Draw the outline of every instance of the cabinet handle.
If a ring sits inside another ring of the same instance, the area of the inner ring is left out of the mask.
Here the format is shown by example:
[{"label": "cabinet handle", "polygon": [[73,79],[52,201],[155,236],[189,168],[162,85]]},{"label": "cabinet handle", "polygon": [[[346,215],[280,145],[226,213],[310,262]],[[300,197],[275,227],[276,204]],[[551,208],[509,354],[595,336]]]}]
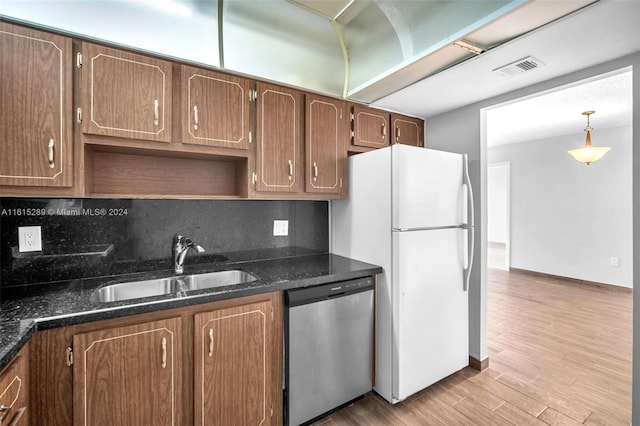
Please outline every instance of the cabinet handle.
[{"label": "cabinet handle", "polygon": [[396,142],[399,142],[400,136],[400,128],[398,127],[396,127]]},{"label": "cabinet handle", "polygon": [[74,361],[73,356],[73,349],[72,347],[68,347],[66,350],[66,365],[70,367],[71,366],[72,366]]},{"label": "cabinet handle", "polygon": [[315,181],[316,180],[318,176],[318,170],[317,163],[315,162],[313,162],[314,176],[313,176]]},{"label": "cabinet handle", "polygon": [[289,172],[289,180],[291,180],[293,176],[293,165],[292,160],[288,160]]},{"label": "cabinet handle", "polygon": [[208,356],[211,357],[213,356],[213,344],[214,346],[213,333],[214,333],[212,328],[210,328],[209,331],[208,336],[209,334],[209,349]]},{"label": "cabinet handle", "polygon": [[0,422],[1,422],[8,416],[11,409],[11,406],[7,406],[0,404]]},{"label": "cabinet handle", "polygon": [[385,124],[383,121],[381,130],[382,132],[382,139],[385,140],[386,134],[386,122]]},{"label": "cabinet handle", "polygon": [[49,168],[53,168],[55,167],[54,156],[54,146],[55,144],[53,139],[51,137],[48,142],[48,158]]},{"label": "cabinet handle", "polygon": [[156,98],[156,100],[154,100],[154,125],[159,125],[159,102]]},{"label": "cabinet handle", "polygon": [[197,130],[198,128],[199,122],[198,109],[197,105],[194,105],[193,109],[194,113],[194,129]]},{"label": "cabinet handle", "polygon": [[166,337],[163,337],[161,342],[162,356],[162,367],[163,369],[166,368],[167,362],[167,350],[166,346],[167,342],[166,341]]}]

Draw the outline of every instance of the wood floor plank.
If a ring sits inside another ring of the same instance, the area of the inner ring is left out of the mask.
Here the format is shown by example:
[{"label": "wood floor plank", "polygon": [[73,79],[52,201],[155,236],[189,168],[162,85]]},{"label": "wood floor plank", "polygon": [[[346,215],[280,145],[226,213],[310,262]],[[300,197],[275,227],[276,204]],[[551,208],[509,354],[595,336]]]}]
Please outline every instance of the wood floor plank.
[{"label": "wood floor plank", "polygon": [[581,423],[593,412],[587,408],[582,406],[574,401],[570,401],[559,394],[557,394],[548,389],[543,389],[532,384],[524,382],[513,376],[512,377],[508,372],[498,377],[496,380],[521,392],[537,400],[575,420]]},{"label": "wood floor plank", "polygon": [[[457,409],[447,404],[438,398],[436,397],[427,397],[420,400],[422,406],[442,423],[449,426],[468,426],[474,424],[474,417],[469,417]],[[418,426],[419,424],[413,425]]]},{"label": "wood floor plank", "polygon": [[612,398],[610,393],[600,388],[579,383],[572,386],[567,386],[542,379],[534,384],[545,389],[550,389],[554,392],[561,393],[571,400],[583,406],[588,406],[592,411],[592,415],[588,418],[592,418],[592,422],[600,418],[606,418],[612,424],[624,424],[629,425],[631,420],[630,416],[631,408],[630,387],[627,395],[621,396],[617,398]]},{"label": "wood floor plank", "polygon": [[494,412],[501,417],[515,425],[522,426],[547,426],[547,424],[540,420],[538,418],[507,402],[504,403],[504,404],[497,408]]},{"label": "wood floor plank", "polygon": [[546,409],[548,406],[514,389],[491,378],[484,374],[480,374],[469,380],[471,380],[477,384],[480,388],[501,398],[508,403],[529,414],[536,417]]},{"label": "wood floor plank", "polygon": [[627,426],[631,425],[631,415],[621,418],[617,413],[615,414],[598,412],[594,412],[584,423],[585,425],[594,426]]},{"label": "wood floor plank", "polygon": [[505,403],[505,400],[490,392],[485,392],[484,389],[468,379],[466,379],[457,385],[456,388],[465,395],[466,398],[471,398],[489,410],[492,411]]},{"label": "wood floor plank", "polygon": [[579,426],[583,424],[582,422],[578,422],[564,414],[551,408],[547,408],[539,417],[539,419],[551,426]]},{"label": "wood floor plank", "polygon": [[476,399],[469,397],[457,403],[454,408],[474,421],[474,424],[480,425],[503,426],[513,426],[512,423],[492,411],[488,409]]}]

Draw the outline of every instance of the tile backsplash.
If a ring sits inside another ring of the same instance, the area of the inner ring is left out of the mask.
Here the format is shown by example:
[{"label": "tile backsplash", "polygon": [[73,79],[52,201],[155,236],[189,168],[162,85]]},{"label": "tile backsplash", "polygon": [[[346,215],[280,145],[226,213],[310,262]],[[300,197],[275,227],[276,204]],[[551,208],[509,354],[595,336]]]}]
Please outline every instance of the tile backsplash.
[{"label": "tile backsplash", "polygon": [[[328,252],[328,206],[326,201],[194,200],[90,199],[38,199],[0,198],[0,286],[16,285],[110,275],[148,270],[166,269],[171,267],[171,247],[173,236],[178,233],[189,237],[207,249],[202,255],[192,251],[188,254],[186,264],[215,262],[234,252],[282,249],[291,253]],[[18,253],[18,230],[19,226],[42,226],[42,252]],[[273,220],[289,220],[289,236],[273,236]]]}]

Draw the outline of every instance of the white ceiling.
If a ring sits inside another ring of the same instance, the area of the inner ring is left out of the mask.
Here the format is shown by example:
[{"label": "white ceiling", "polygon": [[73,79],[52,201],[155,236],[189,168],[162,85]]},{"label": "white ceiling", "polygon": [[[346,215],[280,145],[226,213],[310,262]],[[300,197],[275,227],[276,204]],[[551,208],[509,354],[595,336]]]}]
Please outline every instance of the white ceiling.
[{"label": "white ceiling", "polygon": [[[567,16],[428,78],[422,80],[374,102],[375,106],[427,118],[473,103],[522,88],[640,51],[640,1],[602,0]],[[628,122],[631,115],[629,98],[631,90],[629,84],[614,79],[600,82],[593,82],[581,90],[577,87],[565,90],[555,95],[548,95],[529,100],[522,105],[511,104],[503,111],[495,110],[496,117],[510,115],[509,122],[514,124],[515,129],[506,129],[502,135],[495,134],[496,140],[515,139],[524,135],[542,135],[541,125],[548,123],[550,128],[567,135],[568,127],[576,128],[579,132],[587,124],[580,112],[594,108],[597,112],[592,118],[593,127],[610,127],[610,123]],[[511,78],[498,77],[492,70],[530,55],[541,60],[545,66]],[[566,121],[562,126],[559,122],[561,117],[566,117]],[[558,110],[560,102],[568,107]]]},{"label": "white ceiling", "polygon": [[632,125],[632,71],[621,72],[584,82],[580,82],[571,86],[492,108],[487,111],[487,147],[554,137],[564,135],[584,134],[583,130],[586,126],[587,120],[581,112],[591,110],[597,111],[590,118],[591,122],[593,143],[598,146],[598,130],[606,128]]}]

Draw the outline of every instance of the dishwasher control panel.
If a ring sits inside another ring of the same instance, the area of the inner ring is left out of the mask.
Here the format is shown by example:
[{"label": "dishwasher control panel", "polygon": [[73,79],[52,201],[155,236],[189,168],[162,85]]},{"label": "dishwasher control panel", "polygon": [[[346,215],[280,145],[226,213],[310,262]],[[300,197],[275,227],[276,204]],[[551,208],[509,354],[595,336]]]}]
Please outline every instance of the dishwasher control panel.
[{"label": "dishwasher control panel", "polygon": [[367,277],[365,278],[331,283],[289,290],[285,292],[285,304],[290,307],[343,296],[373,289],[374,285],[373,277]]}]

